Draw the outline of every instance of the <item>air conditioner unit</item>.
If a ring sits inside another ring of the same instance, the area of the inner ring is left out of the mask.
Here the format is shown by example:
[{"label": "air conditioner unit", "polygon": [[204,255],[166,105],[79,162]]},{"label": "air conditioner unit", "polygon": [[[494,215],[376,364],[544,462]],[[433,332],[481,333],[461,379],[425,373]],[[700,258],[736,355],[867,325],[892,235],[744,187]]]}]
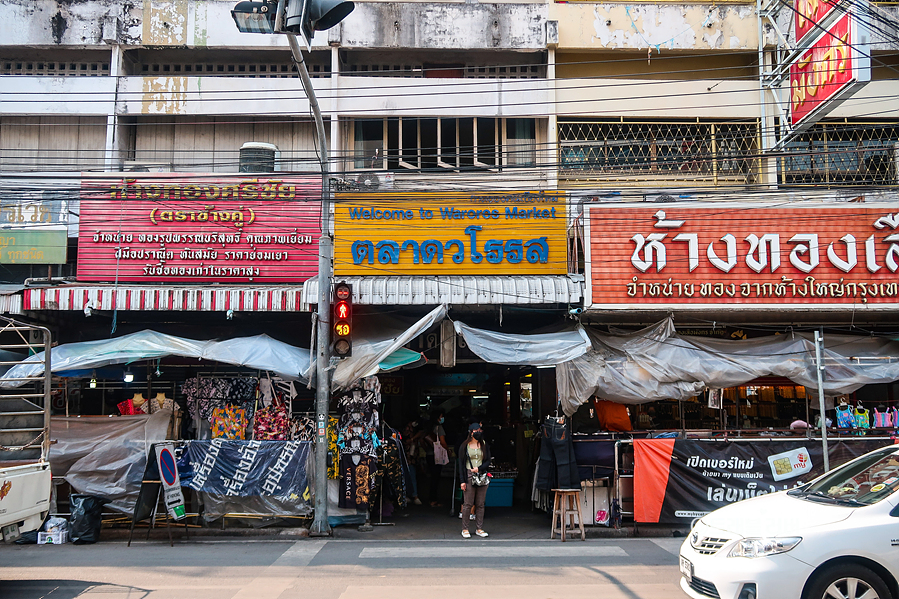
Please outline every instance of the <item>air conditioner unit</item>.
[{"label": "air conditioner unit", "polygon": [[280,152],[277,146],[269,143],[257,142],[247,142],[242,145],[239,152],[239,172],[246,173],[257,173],[274,172],[280,169]]},{"label": "air conditioner unit", "polygon": [[359,172],[355,177],[355,187],[362,190],[370,190],[393,189],[394,185],[394,173],[389,173]]},{"label": "air conditioner unit", "polygon": [[134,160],[123,162],[122,170],[125,172],[171,172],[173,169],[171,164],[163,163],[157,161]]}]

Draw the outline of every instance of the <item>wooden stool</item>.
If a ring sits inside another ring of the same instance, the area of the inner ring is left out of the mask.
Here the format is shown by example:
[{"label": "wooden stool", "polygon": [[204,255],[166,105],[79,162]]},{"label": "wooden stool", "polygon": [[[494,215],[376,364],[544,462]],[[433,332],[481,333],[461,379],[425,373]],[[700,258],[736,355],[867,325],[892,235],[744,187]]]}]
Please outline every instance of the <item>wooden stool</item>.
[{"label": "wooden stool", "polygon": [[[554,506],[552,520],[551,539],[553,539],[555,534],[559,533],[562,541],[566,542],[566,532],[575,532],[579,527],[581,540],[586,540],[583,516],[581,512],[580,495],[580,489],[553,489],[555,494],[554,499]],[[576,514],[578,519],[577,525],[573,520]]]}]

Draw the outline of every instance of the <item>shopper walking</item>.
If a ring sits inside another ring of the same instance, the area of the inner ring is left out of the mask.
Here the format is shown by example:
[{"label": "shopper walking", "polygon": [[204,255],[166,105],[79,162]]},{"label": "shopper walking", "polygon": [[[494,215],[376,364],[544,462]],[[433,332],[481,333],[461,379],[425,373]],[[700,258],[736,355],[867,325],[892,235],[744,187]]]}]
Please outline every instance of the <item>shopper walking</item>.
[{"label": "shopper walking", "polygon": [[429,495],[431,507],[441,507],[442,503],[438,500],[439,494],[440,480],[443,467],[446,462],[440,463],[440,460],[435,459],[435,446],[439,445],[443,450],[447,451],[448,447],[445,436],[446,435],[444,427],[445,415],[443,411],[438,411],[432,416],[430,433],[425,437],[426,442],[424,444],[427,454],[427,461],[430,471],[430,493]]},{"label": "shopper walking", "polygon": [[488,533],[483,530],[485,502],[489,481],[488,473],[491,456],[489,446],[483,438],[483,432],[479,423],[472,423],[469,427],[469,435],[457,451],[457,469],[461,482],[460,487],[463,493],[462,520],[462,536],[470,539],[470,520],[466,517],[474,506],[475,511],[476,535],[480,537],[487,537]]}]

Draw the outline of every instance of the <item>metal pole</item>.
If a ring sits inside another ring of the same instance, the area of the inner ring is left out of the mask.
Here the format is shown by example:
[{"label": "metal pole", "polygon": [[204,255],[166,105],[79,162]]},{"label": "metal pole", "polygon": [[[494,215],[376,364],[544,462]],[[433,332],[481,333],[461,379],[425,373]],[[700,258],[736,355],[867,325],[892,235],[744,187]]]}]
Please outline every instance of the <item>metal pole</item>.
[{"label": "metal pole", "polygon": [[315,406],[317,429],[315,448],[314,499],[314,517],[309,536],[329,536],[331,532],[327,516],[327,422],[330,398],[329,364],[330,360],[328,342],[330,331],[330,304],[332,257],[333,249],[331,237],[329,155],[323,120],[311,80],[295,35],[289,34],[287,38],[313,114],[317,131],[322,178],[321,203],[321,233],[319,242],[318,306],[316,345],[316,402]]},{"label": "metal pole", "polygon": [[815,334],[816,368],[820,415],[821,419],[821,427],[824,469],[827,473],[829,470],[829,465],[828,446],[824,391],[823,380],[823,373],[824,367],[822,363],[822,359],[821,344],[823,344],[823,335],[816,329]]}]

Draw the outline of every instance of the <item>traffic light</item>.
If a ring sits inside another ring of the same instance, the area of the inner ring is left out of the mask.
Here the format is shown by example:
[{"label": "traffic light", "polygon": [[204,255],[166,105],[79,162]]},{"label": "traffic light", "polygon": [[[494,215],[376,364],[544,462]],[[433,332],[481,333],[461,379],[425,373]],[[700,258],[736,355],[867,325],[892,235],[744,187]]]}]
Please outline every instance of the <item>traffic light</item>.
[{"label": "traffic light", "polygon": [[335,26],[354,10],[354,3],[349,0],[287,0],[285,13],[284,30],[295,33],[302,33],[307,41],[307,45],[311,45],[314,32],[327,30]]},{"label": "traffic light", "polygon": [[339,358],[350,357],[352,353],[352,285],[342,282],[335,285],[334,294],[335,301],[332,306],[332,355]]}]

